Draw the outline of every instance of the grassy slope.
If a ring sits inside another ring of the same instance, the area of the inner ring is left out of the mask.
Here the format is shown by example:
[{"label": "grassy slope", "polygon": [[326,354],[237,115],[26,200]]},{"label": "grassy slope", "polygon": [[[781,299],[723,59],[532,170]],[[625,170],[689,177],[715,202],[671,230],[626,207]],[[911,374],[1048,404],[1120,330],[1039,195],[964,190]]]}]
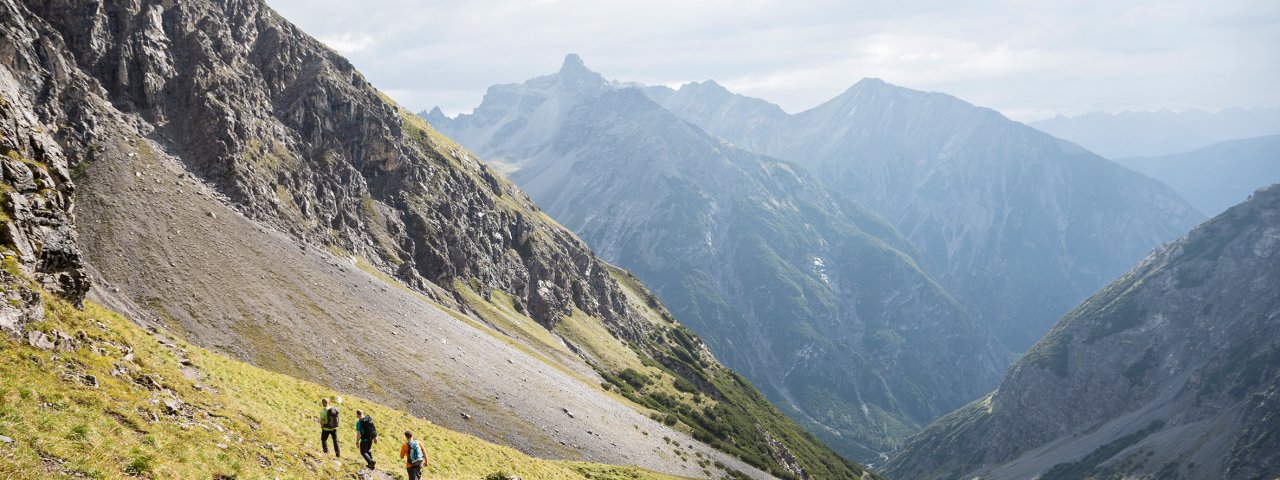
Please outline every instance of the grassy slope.
[{"label": "grassy slope", "polygon": [[[613,277],[623,288],[632,307],[655,326],[655,337],[646,345],[633,345],[609,334],[601,321],[577,311],[561,320],[555,329],[559,337],[549,335],[531,319],[515,311],[506,300],[509,296],[499,291],[492,292],[489,300],[459,286],[464,299],[478,315],[491,325],[510,334],[532,350],[545,353],[565,349],[562,339],[588,358],[604,381],[600,386],[616,398],[631,404],[651,417],[781,478],[793,478],[792,474],[777,464],[783,453],[767,443],[769,437],[781,442],[800,465],[816,478],[875,478],[858,464],[840,457],[793,422],[771,404],[746,380],[715,362],[696,335],[677,323],[654,296],[629,272],[614,268]],[[698,461],[707,471],[726,470],[718,465],[713,469],[710,460],[683,457],[681,461]]]},{"label": "grassy slope", "polygon": [[[374,448],[382,468],[403,477],[398,461],[398,432],[408,429],[426,437],[431,464],[427,478],[480,478],[497,471],[513,472],[526,479],[639,478],[667,479],[671,477],[627,467],[541,460],[434,425],[425,420],[358,398],[343,398],[343,442],[348,454],[341,462],[321,454],[317,448],[315,417],[319,398],[338,395],[324,387],[254,367],[179,341],[170,342],[148,333],[125,318],[92,304],[80,311],[56,299],[50,302],[45,320],[27,328],[51,333],[56,330],[79,339],[76,350],[39,350],[5,335],[0,341],[0,435],[13,438],[13,443],[0,443],[0,478],[119,478],[133,475],[166,478],[337,478],[360,470],[350,428],[357,407],[376,418],[385,441]],[[204,376],[196,382],[181,372],[184,357]],[[164,400],[182,399],[178,414],[171,411]],[[84,379],[88,374],[97,380],[96,388]],[[159,387],[145,388],[149,376]],[[124,359],[130,346],[134,355],[130,362]]]}]

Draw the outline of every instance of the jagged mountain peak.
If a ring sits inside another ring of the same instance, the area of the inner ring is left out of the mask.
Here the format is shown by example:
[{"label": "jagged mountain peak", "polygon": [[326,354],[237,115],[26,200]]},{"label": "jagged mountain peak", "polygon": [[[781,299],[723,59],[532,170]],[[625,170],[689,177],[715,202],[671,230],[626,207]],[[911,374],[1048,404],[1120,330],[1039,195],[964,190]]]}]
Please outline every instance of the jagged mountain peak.
[{"label": "jagged mountain peak", "polygon": [[565,58],[560,68],[554,76],[559,80],[559,85],[571,88],[578,88],[587,87],[589,91],[610,84],[603,76],[587,67],[585,63],[578,54],[570,53]]},{"label": "jagged mountain peak", "polygon": [[428,111],[419,112],[419,116],[427,120],[430,125],[437,126],[452,120],[443,112],[439,106],[435,106]]},{"label": "jagged mountain peak", "polygon": [[690,82],[682,85],[679,90],[682,91],[706,93],[713,93],[725,95],[733,95],[733,93],[714,79],[709,79],[701,82]]},{"label": "jagged mountain peak", "polygon": [[567,74],[585,72],[590,72],[585,63],[579,55],[575,53],[570,53],[565,56],[559,72],[561,74]]},{"label": "jagged mountain peak", "polygon": [[1000,115],[993,110],[977,106],[949,94],[920,90],[891,83],[876,77],[867,77],[856,82],[839,95],[807,111],[796,114],[799,116],[810,115],[833,109],[866,107],[873,106],[881,108],[894,108],[897,103],[906,101],[911,105],[941,110],[975,112],[980,111],[989,114]]}]

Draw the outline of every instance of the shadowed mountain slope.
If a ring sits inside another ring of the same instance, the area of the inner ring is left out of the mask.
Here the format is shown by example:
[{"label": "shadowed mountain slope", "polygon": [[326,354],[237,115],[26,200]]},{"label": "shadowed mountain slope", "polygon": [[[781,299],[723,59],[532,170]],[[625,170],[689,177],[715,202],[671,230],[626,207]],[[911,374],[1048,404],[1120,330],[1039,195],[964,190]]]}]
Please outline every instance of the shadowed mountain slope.
[{"label": "shadowed mountain slope", "polygon": [[829,102],[790,116],[762,101],[734,94],[712,82],[685,85],[678,90],[656,87],[645,90],[662,105],[713,134],[749,150],[795,162],[809,169],[829,187],[881,214],[921,250],[921,264],[985,326],[1013,351],[1025,350],[1063,313],[1126,269],[1155,246],[1183,234],[1203,218],[1168,187],[1075,146],[948,95],[911,90],[866,78]]},{"label": "shadowed mountain slope", "polygon": [[1272,478],[1280,468],[1280,336],[1280,295],[1280,185],[1272,185],[1192,231],[1188,236],[1156,251],[1128,273],[1070,312],[1008,372],[999,388],[985,398],[938,420],[899,451],[887,468],[891,475],[901,478],[967,478],[975,475],[989,479],[1148,478],[1173,479],[1224,478],[1235,479]]},{"label": "shadowed mountain slope", "polygon": [[1242,201],[1257,189],[1280,180],[1280,135],[1226,141],[1188,152],[1158,157],[1139,157],[1117,159],[1118,163],[1164,182],[1171,186],[1202,212],[1216,214]]}]

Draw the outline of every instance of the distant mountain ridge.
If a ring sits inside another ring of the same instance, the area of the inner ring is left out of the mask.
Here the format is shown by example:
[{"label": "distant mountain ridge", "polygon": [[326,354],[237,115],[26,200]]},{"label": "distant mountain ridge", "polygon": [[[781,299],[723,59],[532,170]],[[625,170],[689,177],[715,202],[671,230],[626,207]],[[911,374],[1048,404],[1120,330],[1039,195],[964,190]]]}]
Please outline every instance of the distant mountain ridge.
[{"label": "distant mountain ridge", "polygon": [[895,455],[886,470],[893,478],[1073,479],[1077,478],[1242,479],[1274,478],[1280,467],[1280,355],[1280,294],[1280,185],[1272,185],[1193,230],[1185,237],[1156,251],[1129,272],[1073,310],[1009,370],[999,388],[986,397],[935,422]]},{"label": "distant mountain ridge", "polygon": [[1028,123],[1033,127],[1053,135],[1079,144],[1092,151],[1111,159],[1146,156],[1160,156],[1177,154],[1206,147],[1214,143],[1243,138],[1280,134],[1280,108],[1230,108],[1215,112],[1194,109],[1177,112],[1168,111],[1126,112],[1115,114],[1096,112],[1069,117],[1061,116]]},{"label": "distant mountain ridge", "polygon": [[1025,349],[1065,311],[1123,271],[1152,248],[1185,232],[1204,218],[1167,186],[1132,172],[1076,146],[950,96],[898,87],[876,79],[864,79],[828,102],[793,116],[764,101],[735,94],[713,82],[687,84],[676,90],[660,86],[645,89],[652,98],[676,114],[743,148],[795,162],[809,169],[830,187],[881,214],[919,248],[921,264],[1014,352]]},{"label": "distant mountain ridge", "polygon": [[1120,158],[1116,162],[1157,179],[1171,186],[1203,213],[1217,214],[1242,201],[1257,189],[1280,181],[1280,134],[1260,137],[1224,141],[1195,150],[1167,156]]},{"label": "distant mountain ridge", "polygon": [[[703,336],[722,360],[742,371],[774,401],[823,440],[858,459],[873,460],[937,414],[943,405],[960,405],[977,396],[977,387],[992,384],[1007,356],[942,289],[915,265],[915,247],[875,214],[829,191],[800,167],[734,147],[670,113],[638,91],[584,71],[579,58],[570,55],[559,72],[520,84],[494,86],[476,112],[451,119],[432,113],[423,114],[433,125],[479,152],[521,152],[525,156],[505,158],[518,169],[509,175],[554,218],[574,231],[604,257],[636,273],[678,315]],[[534,119],[550,118],[560,123],[534,125]]]}]

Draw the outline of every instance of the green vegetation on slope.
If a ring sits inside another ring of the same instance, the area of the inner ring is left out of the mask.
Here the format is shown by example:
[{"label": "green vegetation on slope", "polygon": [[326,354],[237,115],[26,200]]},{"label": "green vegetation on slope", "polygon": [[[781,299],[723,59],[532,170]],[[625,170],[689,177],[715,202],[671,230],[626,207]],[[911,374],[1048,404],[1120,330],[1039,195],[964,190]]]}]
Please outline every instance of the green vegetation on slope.
[{"label": "green vegetation on slope", "polygon": [[[46,320],[28,325],[27,330],[63,339],[55,350],[41,350],[7,336],[0,337],[0,434],[14,441],[0,443],[0,478],[338,478],[357,472],[361,467],[346,420],[340,433],[348,454],[341,462],[319,452],[315,437],[319,398],[340,398],[327,388],[251,366],[159,334],[150,334],[127,319],[90,302],[83,311],[46,295]],[[483,478],[498,471],[516,474],[525,479],[673,478],[633,468],[542,460],[434,425],[425,420],[358,398],[343,398],[344,418],[354,421],[355,408],[371,413],[380,427],[384,440],[373,449],[381,467],[397,478],[404,476],[397,460],[400,431],[411,430],[425,438],[432,463],[427,478]]]},{"label": "green vegetation on slope", "polygon": [[[857,478],[871,474],[855,463],[842,458],[792,421],[771,404],[745,379],[717,363],[697,335],[677,323],[654,296],[630,273],[615,268],[611,273],[627,295],[630,305],[653,325],[651,337],[638,344],[628,343],[609,333],[602,321],[577,311],[558,322],[554,332],[590,361],[603,381],[601,388],[649,411],[652,418],[689,434],[699,441],[735,456],[749,464],[784,479],[800,478],[793,469],[796,465],[813,478]],[[556,338],[527,331],[538,327],[537,323],[510,307],[506,293],[495,291],[488,295],[489,300],[470,292],[463,296],[475,312],[491,324],[509,330],[524,330],[517,338],[539,352],[562,348]]]}]

